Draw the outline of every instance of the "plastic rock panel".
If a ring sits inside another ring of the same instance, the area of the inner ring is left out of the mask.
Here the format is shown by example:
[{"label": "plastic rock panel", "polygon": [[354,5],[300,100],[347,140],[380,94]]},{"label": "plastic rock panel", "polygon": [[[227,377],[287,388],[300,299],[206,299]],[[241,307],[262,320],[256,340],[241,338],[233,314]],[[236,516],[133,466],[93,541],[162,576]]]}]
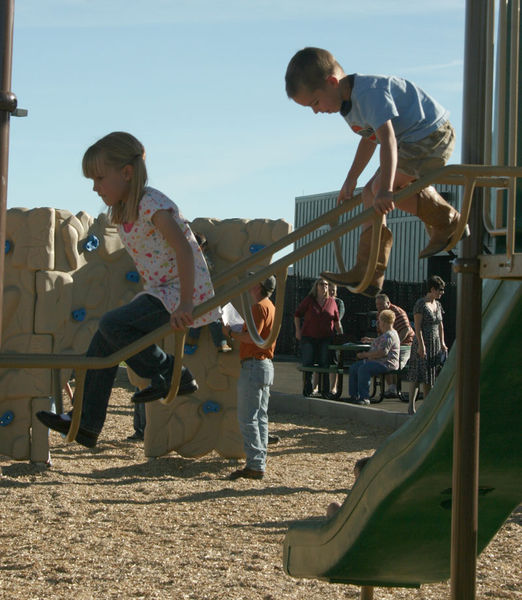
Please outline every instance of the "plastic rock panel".
[{"label": "plastic rock panel", "polygon": [[[129,302],[142,288],[133,262],[121,243],[116,229],[103,214],[95,219],[84,212],[74,215],[63,209],[42,208],[30,210],[15,208],[7,211],[2,352],[84,354],[101,317],[106,311]],[[196,354],[185,357],[184,362],[197,378],[199,389],[195,394],[177,398],[169,407],[157,402],[147,405],[147,425],[145,435],[145,455],[158,456],[174,451],[186,456],[200,456],[214,450],[227,457],[241,457],[243,453],[236,413],[236,386],[239,373],[239,345],[226,355],[218,352],[206,330],[201,333]],[[0,452],[17,460],[49,461],[48,432],[35,418],[36,411],[51,406],[51,374],[49,369],[0,369]],[[192,223],[192,229],[205,235],[208,242],[208,257],[213,277],[250,255],[250,246],[263,247],[289,233],[290,225],[283,221],[229,219],[223,221],[199,218]],[[135,377],[129,369],[129,378],[138,388],[149,383]],[[166,351],[173,351],[174,335],[165,340]],[[71,370],[63,369],[61,375],[62,385],[68,380]],[[239,311],[240,303],[237,297],[233,302]]]},{"label": "plastic rock panel", "polygon": [[[194,375],[199,385],[198,391],[191,395],[177,397],[168,407],[158,401],[146,405],[145,455],[152,457],[161,456],[173,450],[186,457],[199,457],[215,449],[222,457],[244,457],[242,440],[239,430],[236,411],[237,399],[236,390],[240,367],[239,360],[239,343],[233,342],[233,352],[222,353],[214,346],[208,328],[203,327],[195,354],[184,356],[184,363]],[[253,244],[269,245],[290,232],[290,225],[282,220],[273,221],[260,219],[252,221],[237,219],[220,220],[197,218],[191,225],[193,231],[205,235],[208,245],[206,253],[214,277],[232,267],[236,262],[250,256],[249,247]],[[173,352],[174,336],[165,339],[165,350]],[[241,312],[241,304],[238,297],[231,300],[237,310]],[[134,380],[135,385],[142,387],[149,382]],[[225,284],[226,288],[236,282],[238,278]]]}]

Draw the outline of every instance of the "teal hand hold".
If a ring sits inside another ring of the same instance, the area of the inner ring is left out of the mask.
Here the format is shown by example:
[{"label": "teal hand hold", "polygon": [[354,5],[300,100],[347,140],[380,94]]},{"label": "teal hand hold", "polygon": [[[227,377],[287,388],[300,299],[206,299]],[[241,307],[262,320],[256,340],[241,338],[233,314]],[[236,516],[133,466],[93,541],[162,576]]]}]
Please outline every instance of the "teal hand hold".
[{"label": "teal hand hold", "polygon": [[87,237],[87,238],[83,245],[84,249],[89,252],[92,252],[96,250],[99,246],[99,241],[98,237],[93,234],[92,234]]},{"label": "teal hand hold", "polygon": [[0,426],[4,427],[10,425],[14,419],[14,414],[11,410],[7,410],[4,414],[0,416]]}]

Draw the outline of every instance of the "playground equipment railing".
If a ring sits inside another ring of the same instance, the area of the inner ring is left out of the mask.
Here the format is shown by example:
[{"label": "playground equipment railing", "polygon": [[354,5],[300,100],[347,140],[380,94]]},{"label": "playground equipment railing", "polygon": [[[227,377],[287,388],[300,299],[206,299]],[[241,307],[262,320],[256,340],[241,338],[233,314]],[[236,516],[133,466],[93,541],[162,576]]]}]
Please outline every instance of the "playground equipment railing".
[{"label": "playground equipment railing", "polygon": [[[341,236],[369,221],[373,223],[372,250],[365,277],[358,285],[347,289],[357,294],[366,288],[376,267],[381,225],[384,218],[369,208],[343,222],[339,222],[340,216],[351,210],[363,200],[359,193],[348,201],[336,207],[262,250],[238,263],[214,279],[215,288],[224,286],[214,297],[195,307],[192,315],[196,318],[236,297],[241,295],[247,326],[250,334],[257,344],[264,347],[271,345],[278,335],[282,318],[288,266],[329,243],[334,242],[340,269],[344,270],[339,241]],[[175,331],[167,324],[107,357],[90,357],[74,354],[42,354],[0,353],[0,368],[49,368],[53,370],[53,395],[61,400],[60,369],[71,368],[75,369],[76,384],[72,422],[66,441],[73,441],[78,431],[81,414],[85,377],[87,369],[102,369],[112,367],[171,334],[175,335],[175,363],[170,392],[163,402],[168,405],[176,396],[181,375],[185,331]],[[394,201],[399,208],[402,200],[434,182],[461,185],[465,186],[461,212],[463,218],[446,250],[451,250],[461,237],[468,219],[474,187],[507,188],[513,185],[517,177],[522,177],[522,167],[469,165],[449,165],[418,180],[394,195]],[[276,320],[271,335],[265,341],[258,335],[253,321],[247,292],[253,285],[274,274],[279,281],[276,301]],[[522,278],[520,255],[515,255],[514,236],[507,240],[506,256],[483,256],[478,258],[486,264],[481,270],[481,276],[493,278]],[[245,275],[256,265],[272,258],[273,254],[285,248],[324,225],[330,225],[329,230],[274,262],[258,270],[252,275]]]}]

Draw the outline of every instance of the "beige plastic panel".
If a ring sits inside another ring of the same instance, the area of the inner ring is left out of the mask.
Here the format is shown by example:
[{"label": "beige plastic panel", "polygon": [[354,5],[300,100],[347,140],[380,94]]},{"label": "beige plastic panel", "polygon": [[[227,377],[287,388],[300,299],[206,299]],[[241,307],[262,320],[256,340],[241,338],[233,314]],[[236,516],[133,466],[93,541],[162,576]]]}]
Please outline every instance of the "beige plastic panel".
[{"label": "beige plastic panel", "polygon": [[[126,280],[127,272],[135,270],[135,266],[119,240],[116,228],[108,224],[105,214],[95,219],[83,212],[75,216],[65,210],[42,208],[30,210],[15,208],[7,211],[6,238],[10,248],[5,257],[2,352],[67,353],[81,354],[85,351],[96,329],[100,316],[111,308],[127,302],[141,289],[141,285]],[[47,369],[0,369],[0,417],[12,410],[15,418],[8,424],[0,427],[0,454],[5,454],[15,459],[28,459],[38,462],[47,462],[49,451],[47,429],[39,425],[34,416],[37,411],[50,406],[49,398],[52,393],[51,372]],[[93,233],[100,241],[97,251],[87,252],[84,247],[85,240]],[[73,319],[72,312],[79,309],[85,309],[85,317],[82,321]],[[70,370],[65,369],[61,372],[63,384],[69,378]]]},{"label": "beige plastic panel", "polygon": [[0,423],[4,423],[0,427],[0,455],[6,455],[16,460],[26,460],[30,459],[31,449],[30,437],[31,417],[31,398],[26,397],[13,400],[7,400],[0,403]]},{"label": "beige plastic panel", "polygon": [[[177,397],[172,404],[165,406],[160,401],[146,405],[145,454],[151,458],[175,451],[186,457],[199,457],[215,449],[221,456],[241,458],[244,454],[242,440],[239,430],[236,411],[237,399],[236,388],[239,375],[239,343],[233,343],[233,351],[225,354],[217,352],[207,327],[201,333],[197,349],[194,354],[185,356],[183,362],[192,371],[200,387],[197,392],[188,396]],[[251,221],[236,219],[220,220],[199,218],[190,224],[194,232],[203,233],[208,241],[208,257],[213,267],[213,276],[220,274],[241,260],[249,256],[251,245],[267,245],[290,233],[290,225],[282,220],[273,221],[260,219]],[[134,385],[140,388],[147,385],[148,381],[140,380],[129,370],[129,377]],[[174,339],[172,335],[166,342],[165,349],[171,352]],[[233,303],[240,312],[241,306],[239,298],[234,298]]]},{"label": "beige plastic panel", "polygon": [[[74,215],[65,210],[43,208],[34,210],[12,209],[7,212],[6,238],[11,246],[5,257],[2,352],[50,352],[79,354],[85,352],[100,318],[107,310],[129,302],[141,288],[141,284],[129,281],[125,275],[136,268],[120,241],[116,228],[108,223],[105,214],[94,219],[84,212]],[[145,436],[145,452],[147,456],[159,456],[174,451],[188,457],[200,456],[214,450],[226,457],[241,457],[243,452],[236,414],[236,386],[239,369],[238,346],[229,354],[218,353],[207,330],[202,330],[197,352],[183,361],[197,377],[199,391],[191,396],[180,397],[167,407],[157,401],[147,406],[147,426]],[[11,409],[15,416],[10,424],[0,427],[0,453],[16,459],[44,462],[48,459],[48,435],[33,417],[37,410],[48,407],[51,393],[51,372],[45,369],[15,370],[1,369],[0,374],[0,417]],[[289,233],[290,225],[283,221],[229,219],[224,221],[200,218],[193,221],[192,228],[208,237],[208,256],[213,265],[213,275],[219,274],[250,254],[250,245],[265,246]],[[99,241],[98,249],[89,253],[83,246],[89,235],[95,235]],[[72,312],[84,309],[84,320],[75,320]],[[174,339],[173,335],[166,340],[166,349],[171,352]],[[61,378],[64,384],[71,372],[64,370]],[[134,384],[141,388],[149,382],[136,380]],[[233,303],[240,311],[240,303],[237,297]]]},{"label": "beige plastic panel", "polygon": [[[238,345],[234,346],[233,352],[225,353],[218,352],[212,341],[208,328],[204,327],[201,333],[196,352],[192,355],[184,357],[184,363],[191,371],[197,380],[199,387],[197,392],[188,396],[179,396],[167,407],[159,401],[146,405],[145,454],[150,457],[163,455],[174,450],[183,456],[190,457],[202,456],[215,449],[222,455],[228,457],[243,457],[242,440],[237,423],[236,408],[237,401],[236,388],[239,371]],[[174,337],[169,337],[165,343],[165,349],[172,353]]]},{"label": "beige plastic panel", "polygon": [[8,211],[7,224],[10,234],[9,239],[13,242],[12,255],[13,267],[32,270],[45,269],[54,269],[54,245],[53,241],[55,228],[55,211],[51,208],[41,208],[29,210],[16,208]]}]

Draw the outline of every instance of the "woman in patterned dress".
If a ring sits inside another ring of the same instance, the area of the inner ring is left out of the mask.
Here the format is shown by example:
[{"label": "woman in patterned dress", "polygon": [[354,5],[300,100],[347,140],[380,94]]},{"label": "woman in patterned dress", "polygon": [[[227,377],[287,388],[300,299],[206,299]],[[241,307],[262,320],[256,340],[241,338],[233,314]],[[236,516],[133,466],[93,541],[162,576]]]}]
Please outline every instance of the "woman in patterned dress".
[{"label": "woman in patterned dress", "polygon": [[408,414],[416,413],[415,403],[420,383],[425,399],[434,383],[437,373],[437,368],[440,364],[441,352],[446,354],[447,350],[445,342],[443,322],[443,310],[439,300],[444,292],[445,283],[440,276],[432,276],[427,283],[428,293],[416,302],[413,310],[414,316],[415,337],[412,344],[408,373],[409,387],[409,399]]}]

